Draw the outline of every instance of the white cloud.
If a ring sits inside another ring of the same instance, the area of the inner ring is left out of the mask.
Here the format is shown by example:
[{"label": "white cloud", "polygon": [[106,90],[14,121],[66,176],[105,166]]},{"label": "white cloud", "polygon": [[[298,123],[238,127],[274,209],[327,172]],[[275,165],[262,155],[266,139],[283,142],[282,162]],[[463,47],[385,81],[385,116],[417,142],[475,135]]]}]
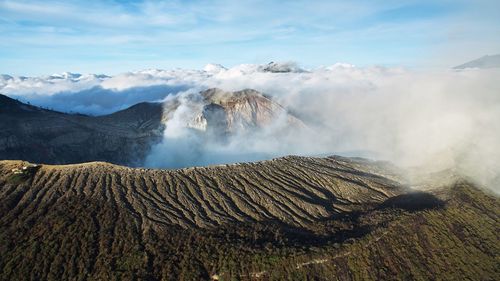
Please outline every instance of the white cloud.
[{"label": "white cloud", "polygon": [[[206,88],[217,87],[230,91],[252,88],[269,95],[306,121],[312,130],[307,133],[270,130],[235,138],[223,146],[211,143],[204,143],[196,135],[182,130],[184,122],[167,124],[166,141],[153,152],[159,157],[170,160],[164,165],[201,165],[220,162],[252,160],[274,156],[290,154],[305,154],[340,153],[355,154],[390,160],[404,166],[423,166],[437,170],[451,167],[463,170],[465,174],[487,183],[498,177],[500,152],[500,85],[498,81],[500,70],[430,71],[411,71],[399,68],[368,67],[362,68],[347,64],[340,64],[312,69],[307,72],[277,73],[262,72],[263,66],[247,64],[227,69],[212,65],[203,70],[149,70],[127,73],[108,78],[89,75],[75,76],[66,74],[59,78],[49,77],[24,78],[7,76],[0,78],[0,92],[59,110],[92,113],[107,113],[124,108],[138,102],[159,100],[187,91],[192,94]],[[179,117],[171,120],[181,120],[194,111],[187,105],[174,113]]]}]

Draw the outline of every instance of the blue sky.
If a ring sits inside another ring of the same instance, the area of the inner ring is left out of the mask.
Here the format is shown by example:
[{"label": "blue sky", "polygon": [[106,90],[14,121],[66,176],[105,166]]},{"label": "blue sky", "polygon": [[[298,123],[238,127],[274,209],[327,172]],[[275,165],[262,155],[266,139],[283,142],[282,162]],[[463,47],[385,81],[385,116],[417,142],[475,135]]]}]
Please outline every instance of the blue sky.
[{"label": "blue sky", "polygon": [[187,0],[183,1],[42,1],[0,0],[0,73],[19,75],[38,75],[68,71],[84,73],[114,73],[151,68],[200,68],[209,63],[219,63],[228,66],[244,63],[265,63],[271,61],[295,61],[307,68],[342,62],[360,65],[400,65],[410,67],[450,67],[483,55],[500,53],[500,0],[416,1],[338,1],[330,0],[230,1],[226,0],[210,1]]}]

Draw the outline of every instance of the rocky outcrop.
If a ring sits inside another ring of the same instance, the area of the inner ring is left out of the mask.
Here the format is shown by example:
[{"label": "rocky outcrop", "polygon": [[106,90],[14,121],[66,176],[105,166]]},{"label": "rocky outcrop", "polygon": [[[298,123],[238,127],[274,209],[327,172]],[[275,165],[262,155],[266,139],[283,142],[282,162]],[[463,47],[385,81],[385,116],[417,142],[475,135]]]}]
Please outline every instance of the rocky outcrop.
[{"label": "rocky outcrop", "polygon": [[296,63],[290,62],[271,62],[266,65],[264,65],[260,67],[261,71],[265,72],[278,73],[288,73],[293,72],[297,73],[306,72],[306,71],[300,68]]},{"label": "rocky outcrop", "polygon": [[[203,131],[216,128],[219,134],[231,134],[248,132],[273,126],[291,129],[305,128],[306,126],[301,120],[291,114],[283,107],[270,98],[257,91],[249,89],[233,92],[228,92],[217,88],[213,88],[201,92],[202,102],[201,111],[194,115],[194,119],[188,121],[186,126]],[[168,110],[174,110],[177,108],[174,103]]]}]

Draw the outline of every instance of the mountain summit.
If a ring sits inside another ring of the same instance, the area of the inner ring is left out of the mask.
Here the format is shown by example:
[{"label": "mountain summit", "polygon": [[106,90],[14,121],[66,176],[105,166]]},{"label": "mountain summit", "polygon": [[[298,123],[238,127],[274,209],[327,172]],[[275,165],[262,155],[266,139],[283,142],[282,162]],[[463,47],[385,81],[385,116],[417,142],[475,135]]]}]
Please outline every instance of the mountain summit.
[{"label": "mountain summit", "polygon": [[281,121],[287,126],[304,126],[302,121],[293,116],[283,107],[270,98],[255,90],[247,89],[241,91],[231,92],[224,91],[220,89],[214,88],[202,92],[203,101],[206,103],[201,114],[197,116],[197,122],[200,122],[208,127],[213,126],[215,121],[218,124],[224,124],[222,129],[228,132],[233,133],[240,131],[246,131],[254,129],[261,129],[273,125],[273,123]]}]

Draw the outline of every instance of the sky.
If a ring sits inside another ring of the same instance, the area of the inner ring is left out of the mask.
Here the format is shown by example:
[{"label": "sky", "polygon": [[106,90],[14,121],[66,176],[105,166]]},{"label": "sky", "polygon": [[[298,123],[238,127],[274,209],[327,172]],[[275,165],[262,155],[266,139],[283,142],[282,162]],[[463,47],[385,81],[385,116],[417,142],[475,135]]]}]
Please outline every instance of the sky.
[{"label": "sky", "polygon": [[307,68],[344,62],[361,66],[376,65],[392,66],[397,65],[418,68],[448,68],[485,55],[500,53],[500,0],[453,1],[403,0],[368,1],[304,0],[231,1],[227,0],[143,1],[53,1],[0,0],[0,73],[15,75],[39,75],[65,72],[118,74],[124,72],[152,68],[166,69],[179,68],[201,68],[208,63],[219,63],[229,67],[244,63],[264,63],[272,61],[294,61]]}]

